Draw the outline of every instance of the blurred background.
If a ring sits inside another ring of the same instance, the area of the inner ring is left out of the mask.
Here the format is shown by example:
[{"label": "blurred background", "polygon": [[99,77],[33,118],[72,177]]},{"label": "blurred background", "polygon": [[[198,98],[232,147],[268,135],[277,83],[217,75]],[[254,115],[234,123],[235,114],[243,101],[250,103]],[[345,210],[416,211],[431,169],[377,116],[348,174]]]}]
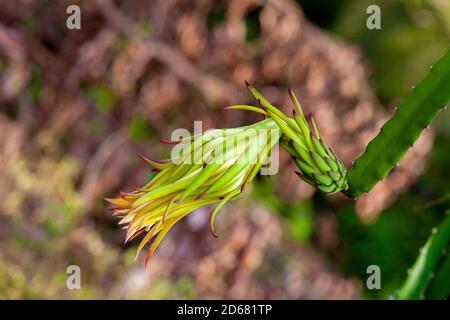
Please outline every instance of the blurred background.
[{"label": "blurred background", "polygon": [[[389,177],[355,202],[340,195],[325,197],[298,179],[290,159],[282,152],[280,173],[270,178],[260,177],[239,200],[225,206],[217,220],[218,240],[211,237],[207,226],[210,207],[198,210],[172,229],[145,270],[141,257],[133,261],[138,241],[123,245],[125,231],[119,228],[103,198],[116,196],[120,190],[130,191],[134,184],[142,185],[152,177],[148,167],[135,153],[157,159],[170,156],[170,147],[159,144],[177,128],[193,129],[193,120],[203,120],[203,129],[241,126],[261,120],[256,114],[222,109],[229,104],[254,103],[243,84],[245,79],[255,85],[268,99],[288,113],[291,109],[287,89],[290,85],[299,96],[306,112],[313,111],[324,139],[349,167],[400,102],[429,71],[430,66],[448,50],[450,35],[450,0],[318,0],[242,0],[212,1],[164,0],[92,1],[0,0],[0,298],[125,299],[374,299],[387,298],[400,286],[432,227],[438,224],[450,202],[450,114],[443,111]],[[66,29],[66,8],[73,3],[81,7],[81,30]],[[366,29],[367,9],[372,3],[381,6],[381,30]],[[81,267],[81,290],[66,289],[67,266],[74,264]],[[374,264],[381,266],[381,290],[366,289],[367,267]]]}]

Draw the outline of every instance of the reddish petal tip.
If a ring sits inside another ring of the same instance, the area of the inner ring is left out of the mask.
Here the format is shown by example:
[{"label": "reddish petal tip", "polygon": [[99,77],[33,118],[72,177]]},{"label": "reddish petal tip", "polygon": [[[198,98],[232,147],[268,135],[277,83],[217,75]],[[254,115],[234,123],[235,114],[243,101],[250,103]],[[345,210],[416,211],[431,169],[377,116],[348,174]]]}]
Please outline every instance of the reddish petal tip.
[{"label": "reddish petal tip", "polygon": [[[212,236],[212,237],[217,239],[218,237],[218,236],[215,231],[211,221],[210,221],[209,225],[209,229],[210,233]],[[210,220],[211,220],[212,215],[211,213]]]},{"label": "reddish petal tip", "polygon": [[149,252],[146,257],[144,263],[144,268],[148,268],[147,267],[153,255],[151,252]]},{"label": "reddish petal tip", "polygon": [[210,232],[213,238],[217,239],[218,237],[218,236],[214,231],[210,230]]},{"label": "reddish petal tip", "polygon": [[160,139],[160,142],[164,144],[167,144],[172,145],[180,143],[180,141],[174,141],[170,140]]},{"label": "reddish petal tip", "polygon": [[140,153],[136,153],[137,156],[141,159],[147,162],[147,158],[141,154]]}]

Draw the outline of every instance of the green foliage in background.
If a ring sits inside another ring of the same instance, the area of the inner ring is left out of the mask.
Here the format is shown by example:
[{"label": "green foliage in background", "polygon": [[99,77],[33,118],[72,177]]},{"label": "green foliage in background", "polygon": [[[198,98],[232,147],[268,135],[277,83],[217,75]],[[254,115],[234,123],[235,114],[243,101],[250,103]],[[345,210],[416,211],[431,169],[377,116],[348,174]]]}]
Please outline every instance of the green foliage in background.
[{"label": "green foliage in background", "polygon": [[[341,1],[341,5],[336,11],[335,21],[330,29],[350,42],[356,43],[363,49],[365,57],[369,60],[372,71],[371,83],[381,101],[388,105],[399,97],[406,96],[410,91],[411,87],[427,74],[429,66],[436,61],[448,47],[450,39],[450,9],[439,6],[446,1],[424,0],[380,0],[376,1],[368,0],[349,0]],[[366,11],[368,5],[379,5],[381,12],[381,30],[370,30],[365,28],[367,16]]]},{"label": "green foliage in background", "polygon": [[[360,222],[353,208],[347,207],[338,212],[339,232],[343,251],[339,259],[342,264],[342,269],[345,273],[357,275],[362,279],[365,292],[368,298],[389,298],[402,284],[406,275],[406,271],[413,263],[419,253],[419,249],[425,242],[434,226],[436,226],[442,215],[431,210],[419,213],[411,212],[411,207],[420,202],[409,195],[404,195],[390,208],[384,211],[377,221],[371,224],[365,224]],[[381,270],[381,290],[370,290],[365,287],[365,280],[369,276],[366,271],[368,265],[378,265]]]}]

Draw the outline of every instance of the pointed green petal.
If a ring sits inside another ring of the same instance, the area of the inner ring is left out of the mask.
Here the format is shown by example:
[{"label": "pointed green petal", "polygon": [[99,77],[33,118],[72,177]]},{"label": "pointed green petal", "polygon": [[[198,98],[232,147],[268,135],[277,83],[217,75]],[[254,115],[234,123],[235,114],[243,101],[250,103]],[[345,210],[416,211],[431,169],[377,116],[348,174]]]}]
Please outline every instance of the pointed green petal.
[{"label": "pointed green petal", "polygon": [[227,110],[243,110],[250,111],[258,113],[265,115],[267,113],[262,109],[254,106],[246,105],[234,105],[224,108]]},{"label": "pointed green petal", "polygon": [[237,191],[230,193],[217,205],[213,211],[210,216],[209,222],[211,234],[216,238],[218,237],[215,231],[214,226],[214,222],[217,214],[224,205],[232,198],[238,194],[240,194],[239,193],[238,189]]}]

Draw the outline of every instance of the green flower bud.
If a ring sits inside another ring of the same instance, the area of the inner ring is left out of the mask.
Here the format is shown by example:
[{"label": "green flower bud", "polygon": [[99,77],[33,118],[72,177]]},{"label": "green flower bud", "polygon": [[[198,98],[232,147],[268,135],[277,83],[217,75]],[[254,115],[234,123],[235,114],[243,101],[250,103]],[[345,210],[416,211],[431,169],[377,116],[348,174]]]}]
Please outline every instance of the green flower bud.
[{"label": "green flower bud", "polygon": [[248,89],[257,100],[259,104],[259,107],[244,105],[238,105],[227,107],[231,109],[248,110],[262,114],[271,119],[278,125],[283,134],[281,138],[281,145],[292,157],[300,172],[296,172],[299,177],[309,184],[316,187],[324,193],[331,194],[347,189],[347,170],[343,163],[323,141],[320,136],[316,125],[314,119],[310,113],[307,121],[300,104],[293,91],[289,89],[289,94],[294,105],[293,114],[292,118],[287,116],[282,112],[271,104],[252,86],[246,83]]}]

